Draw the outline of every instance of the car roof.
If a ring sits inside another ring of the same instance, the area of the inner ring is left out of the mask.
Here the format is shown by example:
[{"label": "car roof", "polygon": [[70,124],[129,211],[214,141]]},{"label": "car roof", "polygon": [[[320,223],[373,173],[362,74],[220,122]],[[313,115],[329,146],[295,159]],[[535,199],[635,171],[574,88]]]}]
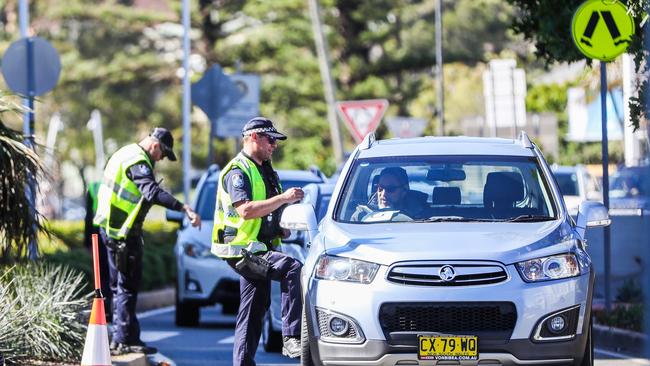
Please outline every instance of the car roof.
[{"label": "car roof", "polygon": [[[319,183],[323,182],[322,178],[310,171],[300,170],[276,170],[281,181],[299,181],[307,183]],[[220,170],[216,169],[212,169],[205,173],[208,174],[207,180],[213,182],[217,180],[220,172]]]},{"label": "car roof", "polygon": [[284,170],[276,170],[281,181],[289,180],[294,181],[298,181],[311,182],[316,183],[323,182],[322,178],[310,171],[300,170]]},{"label": "car roof", "polygon": [[311,183],[302,188],[305,190],[311,189],[311,187],[315,187],[321,195],[332,195],[335,185],[334,183]]},{"label": "car roof", "polygon": [[439,155],[480,155],[513,156],[523,156],[534,157],[535,155],[532,149],[525,147],[517,140],[498,138],[489,138],[458,136],[456,137],[436,137],[429,136],[424,137],[405,139],[397,139],[379,140],[372,144],[370,148],[366,149],[360,148],[359,158],[367,158],[399,155],[404,156]]}]

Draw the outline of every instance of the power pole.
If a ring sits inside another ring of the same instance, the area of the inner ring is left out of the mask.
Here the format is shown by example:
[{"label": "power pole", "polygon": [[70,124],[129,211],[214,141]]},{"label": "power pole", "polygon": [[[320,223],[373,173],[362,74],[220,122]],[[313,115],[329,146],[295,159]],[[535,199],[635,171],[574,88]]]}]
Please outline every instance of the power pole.
[{"label": "power pole", "polygon": [[437,97],[438,127],[438,136],[444,136],[444,85],[443,66],[442,43],[442,0],[436,0],[435,21],[436,57],[436,70],[437,92]]},{"label": "power pole", "polygon": [[330,130],[335,159],[337,165],[341,164],[343,160],[343,151],[342,144],[335,108],[335,87],[331,75],[331,68],[329,60],[328,45],[322,29],[321,14],[320,8],[317,0],[308,0],[310,13],[313,29],[321,76],[322,78],[327,106],[327,118],[330,126]]}]

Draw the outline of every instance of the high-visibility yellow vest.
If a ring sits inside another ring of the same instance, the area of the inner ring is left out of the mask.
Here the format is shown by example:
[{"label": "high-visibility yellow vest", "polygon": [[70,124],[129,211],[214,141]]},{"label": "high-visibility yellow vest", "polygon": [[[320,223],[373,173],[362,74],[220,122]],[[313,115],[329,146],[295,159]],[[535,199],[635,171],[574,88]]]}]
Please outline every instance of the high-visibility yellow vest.
[{"label": "high-visibility yellow vest", "polygon": [[[267,251],[268,247],[257,239],[262,223],[262,218],[245,220],[238,214],[229,195],[224,188],[224,180],[227,173],[235,167],[239,168],[248,178],[251,185],[253,201],[266,200],[266,187],[263,179],[255,163],[240,152],[235,158],[228,163],[220,173],[217,190],[211,253],[223,259],[241,257],[241,249],[245,248],[253,253]],[[227,244],[220,241],[220,231],[222,236],[226,226],[237,229],[236,236]],[[277,239],[273,244],[280,243]]]},{"label": "high-visibility yellow vest", "polygon": [[137,163],[145,163],[153,170],[153,166],[147,153],[137,144],[131,144],[120,149],[111,156],[105,168],[102,182],[98,192],[97,210],[93,222],[105,230],[109,237],[119,240],[126,238],[140,210],[144,198],[135,184],[126,175],[129,168]]}]

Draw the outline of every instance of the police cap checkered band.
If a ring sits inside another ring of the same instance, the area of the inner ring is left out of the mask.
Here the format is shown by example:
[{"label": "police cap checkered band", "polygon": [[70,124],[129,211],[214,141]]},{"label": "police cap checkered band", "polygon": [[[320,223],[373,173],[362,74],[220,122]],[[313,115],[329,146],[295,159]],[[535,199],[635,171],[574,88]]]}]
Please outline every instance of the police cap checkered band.
[{"label": "police cap checkered band", "polygon": [[286,140],[287,136],[277,131],[273,125],[273,122],[269,119],[262,117],[255,117],[247,122],[244,126],[242,130],[242,136],[248,136],[254,133],[258,133],[265,134],[269,136],[273,137],[279,140]]}]

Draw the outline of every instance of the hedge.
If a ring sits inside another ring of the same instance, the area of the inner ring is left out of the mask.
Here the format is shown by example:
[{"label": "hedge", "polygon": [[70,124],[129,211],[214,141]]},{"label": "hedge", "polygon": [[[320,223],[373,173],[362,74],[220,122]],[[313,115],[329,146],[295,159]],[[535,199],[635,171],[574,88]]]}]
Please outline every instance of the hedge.
[{"label": "hedge", "polygon": [[[177,224],[161,221],[145,221],[144,228],[144,237],[143,274],[141,290],[144,291],[172,286],[176,273],[176,264],[173,249],[176,239]],[[47,262],[61,264],[78,270],[84,274],[88,290],[92,290],[92,259],[89,251],[84,246],[83,240],[84,232],[84,221],[49,221],[48,226],[53,235],[51,238],[41,237],[39,243],[43,255],[43,259]]]}]

